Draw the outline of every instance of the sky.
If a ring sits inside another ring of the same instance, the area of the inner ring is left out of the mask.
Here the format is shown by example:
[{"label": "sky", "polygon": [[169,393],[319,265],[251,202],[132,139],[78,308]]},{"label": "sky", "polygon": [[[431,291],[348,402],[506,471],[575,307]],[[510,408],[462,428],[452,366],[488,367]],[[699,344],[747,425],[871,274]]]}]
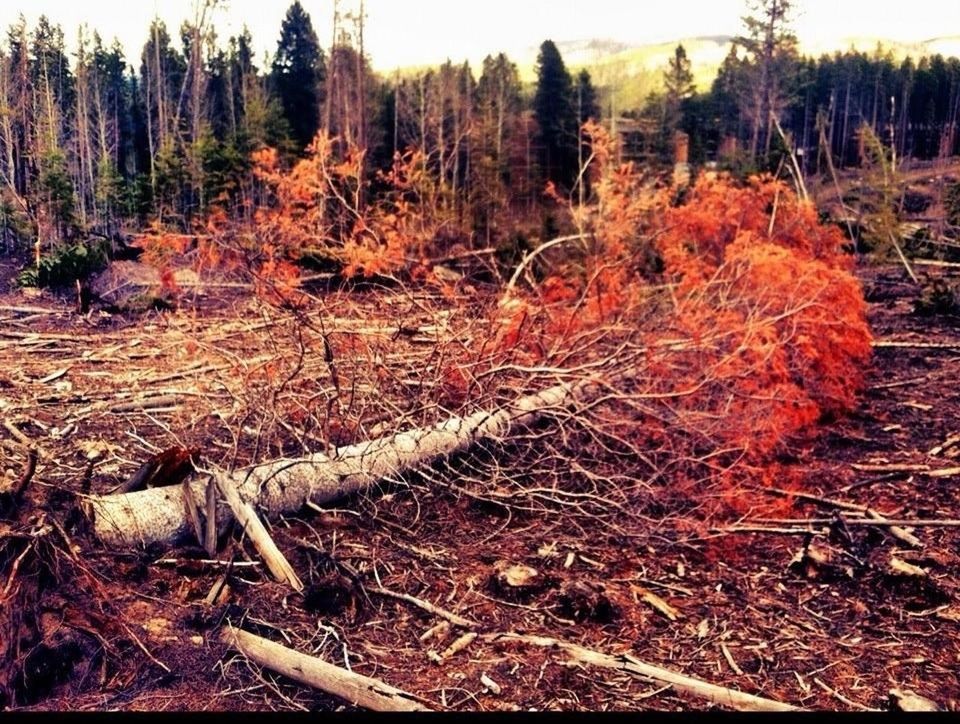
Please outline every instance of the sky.
[{"label": "sky", "polygon": [[[366,0],[365,44],[374,68],[380,70],[468,59],[473,62],[490,52],[520,50],[537,46],[547,37],[556,41],[596,38],[633,43],[660,42],[702,35],[732,35],[740,31],[746,0],[431,0]],[[797,0],[794,27],[801,41],[823,47],[849,37],[879,37],[900,42],[914,42],[947,35],[960,35],[960,2],[953,0]],[[129,60],[138,58],[151,18],[158,15],[173,30],[193,14],[194,0],[0,0],[0,29],[6,29],[22,11],[31,25],[42,13],[62,25],[71,47],[78,27],[84,22],[106,39],[120,38]],[[219,36],[225,39],[248,25],[260,56],[274,48],[289,0],[222,0],[214,18]],[[330,46],[333,0],[300,0],[311,16],[323,47]],[[345,9],[359,4],[359,0],[339,0]]]}]

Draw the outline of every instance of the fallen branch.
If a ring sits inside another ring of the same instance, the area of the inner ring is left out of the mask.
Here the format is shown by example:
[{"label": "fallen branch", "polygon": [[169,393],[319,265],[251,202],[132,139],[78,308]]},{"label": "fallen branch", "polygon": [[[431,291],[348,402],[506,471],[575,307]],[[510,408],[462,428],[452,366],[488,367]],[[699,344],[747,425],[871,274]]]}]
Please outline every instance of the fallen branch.
[{"label": "fallen branch", "polygon": [[770,527],[762,525],[734,525],[723,528],[711,528],[709,533],[720,535],[748,533],[766,534],[770,535],[801,536],[808,536],[816,534],[825,534],[829,532],[829,528],[811,529],[813,528],[785,527]]},{"label": "fallen branch", "polygon": [[929,465],[923,464],[851,464],[851,469],[858,472],[873,473],[914,473],[912,472],[925,473],[930,470]]},{"label": "fallen branch", "polygon": [[468,629],[477,627],[476,623],[444,609],[424,600],[405,593],[397,592],[384,588],[383,587],[368,589],[373,593],[409,603],[424,610],[457,626]]},{"label": "fallen branch", "polygon": [[775,113],[771,112],[770,118],[789,153],[787,154],[791,162],[789,169],[796,183],[798,197],[805,203],[809,203],[809,197],[803,177],[803,173],[797,160],[796,153],[790,141],[784,132],[778,119]]},{"label": "fallen branch", "polygon": [[921,259],[914,259],[912,263],[916,266],[925,266],[941,268],[960,268],[960,263],[935,260]]},{"label": "fallen branch", "polygon": [[437,663],[441,663],[451,658],[471,645],[478,637],[478,633],[470,631],[464,634],[459,637],[454,641],[441,653],[436,657]]},{"label": "fallen branch", "polygon": [[164,395],[146,399],[117,404],[109,408],[110,413],[118,414],[145,411],[178,406],[182,401],[180,397],[176,395]]},{"label": "fallen branch", "polygon": [[[602,387],[590,381],[563,383],[517,399],[512,403],[492,411],[479,411],[465,417],[453,417],[432,427],[419,428],[338,449],[332,457],[318,454],[299,459],[283,459],[234,473],[227,478],[242,501],[256,506],[268,517],[297,512],[308,502],[322,504],[368,489],[384,478],[425,465],[436,459],[463,451],[482,440],[503,439],[515,428],[531,425],[549,413],[597,397]],[[189,533],[191,527],[185,515],[184,491],[188,489],[198,508],[205,509],[205,482],[198,480],[185,487],[160,487],[126,494],[89,497],[84,507],[93,524],[94,533],[105,544],[116,547],[144,545],[157,542],[172,542]],[[631,371],[620,373],[619,379],[629,378]],[[228,520],[218,510],[218,520]]]},{"label": "fallen branch", "polygon": [[788,497],[792,497],[846,510],[857,512],[865,515],[872,519],[878,527],[888,527],[891,535],[912,547],[921,548],[924,544],[910,532],[890,521],[881,513],[869,507],[861,505],[805,493],[793,492],[776,488],[767,488],[767,492]]},{"label": "fallen branch", "polygon": [[[224,496],[236,519],[262,556],[269,570],[278,581],[287,583],[298,592],[303,591],[304,586],[291,565],[272,539],[251,505],[242,501],[237,493],[234,482],[222,475],[215,475],[214,480],[217,487]],[[199,521],[196,527],[199,532]]]},{"label": "fallen branch", "polygon": [[35,473],[38,460],[38,451],[34,448],[28,449],[26,465],[20,477],[15,483],[11,492],[14,502],[21,497],[31,482]]},{"label": "fallen branch", "polygon": [[[888,519],[884,518],[870,519],[840,517],[844,524],[850,526],[879,527],[936,527],[949,528],[960,527],[960,519]],[[761,524],[766,523],[774,525],[804,525],[808,526],[825,525],[835,522],[835,519],[825,518],[814,518],[810,519],[779,519],[754,521]],[[732,526],[724,530],[729,531],[740,528],[740,526]]]},{"label": "fallen branch", "polygon": [[901,262],[914,284],[920,284],[919,280],[914,271],[909,260],[908,260],[895,236],[892,232],[889,232],[889,238]]},{"label": "fallen branch", "polygon": [[908,342],[887,340],[874,340],[870,345],[876,349],[920,349],[943,350],[956,350],[960,349],[960,342],[938,343]]},{"label": "fallen branch", "polygon": [[859,711],[877,712],[881,710],[871,708],[854,701],[846,697],[836,690],[830,687],[818,678],[814,678],[813,681],[822,689],[833,696],[846,705]]},{"label": "fallen branch", "polygon": [[5,429],[22,445],[29,448],[32,444],[32,441],[9,420],[4,420],[2,424]]},{"label": "fallen branch", "polygon": [[799,707],[741,692],[645,663],[625,654],[615,656],[601,653],[576,645],[545,637],[503,633],[484,636],[485,640],[492,643],[520,643],[563,651],[581,663],[611,669],[615,669],[639,678],[668,684],[677,691],[701,698],[740,711],[769,711],[773,712],[802,711]]},{"label": "fallen branch", "polygon": [[572,241],[584,240],[587,237],[582,233],[560,237],[543,243],[533,250],[525,254],[521,262],[518,266],[505,288],[502,299],[509,299],[518,281],[529,265],[536,257],[553,247]]},{"label": "fallen branch", "polygon": [[221,633],[220,639],[259,665],[270,669],[296,681],[342,698],[352,705],[375,711],[430,711],[427,707],[420,703],[413,695],[373,678],[351,672],[318,659],[295,651],[255,635],[228,625]]},{"label": "fallen branch", "polygon": [[960,476],[960,467],[954,467],[945,469],[933,470],[921,473],[925,476],[931,478],[942,478]]},{"label": "fallen branch", "polygon": [[22,314],[47,315],[59,315],[64,313],[64,310],[30,306],[0,305],[0,311]]}]

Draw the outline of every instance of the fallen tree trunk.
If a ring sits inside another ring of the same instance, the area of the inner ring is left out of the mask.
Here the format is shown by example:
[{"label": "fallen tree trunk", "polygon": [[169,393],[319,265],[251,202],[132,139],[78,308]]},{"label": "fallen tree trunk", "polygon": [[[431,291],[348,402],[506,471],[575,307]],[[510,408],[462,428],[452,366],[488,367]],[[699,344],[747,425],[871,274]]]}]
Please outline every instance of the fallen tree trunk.
[{"label": "fallen tree trunk", "polygon": [[[419,428],[338,449],[334,457],[318,454],[299,459],[284,459],[236,472],[229,478],[243,502],[256,506],[268,517],[297,512],[309,501],[322,504],[362,491],[391,475],[415,469],[436,459],[466,450],[478,441],[502,439],[519,427],[531,425],[550,412],[593,399],[600,394],[601,386],[591,380],[577,383],[563,383],[518,399],[494,411],[479,411],[465,417],[453,417],[432,427]],[[196,509],[204,510],[206,482],[198,479],[189,485],[156,488],[125,494],[89,497],[83,507],[93,523],[94,534],[105,544],[115,547],[143,545],[159,542],[172,542],[189,533],[192,527],[185,514],[185,491],[189,491]],[[216,520],[229,520],[229,509],[220,502]],[[622,372],[614,377],[622,379],[633,375]]]}]

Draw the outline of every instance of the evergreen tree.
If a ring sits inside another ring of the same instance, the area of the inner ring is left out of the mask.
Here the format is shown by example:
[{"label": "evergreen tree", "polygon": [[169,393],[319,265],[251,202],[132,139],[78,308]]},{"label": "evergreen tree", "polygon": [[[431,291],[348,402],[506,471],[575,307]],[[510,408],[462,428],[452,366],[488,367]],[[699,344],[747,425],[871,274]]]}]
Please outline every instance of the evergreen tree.
[{"label": "evergreen tree", "polygon": [[25,18],[21,14],[18,20],[8,31],[8,51],[4,65],[4,84],[3,122],[5,176],[11,191],[22,199],[28,195],[35,173],[33,131],[36,119],[33,99],[34,91],[30,69],[28,30]]},{"label": "evergreen tree", "polygon": [[260,74],[254,62],[253,39],[248,29],[244,27],[240,35],[229,40],[229,83],[232,93],[230,106],[234,115],[232,125],[236,144],[245,155],[265,145],[291,151],[291,132],[279,100],[269,92],[269,79]]},{"label": "evergreen tree", "polygon": [[676,48],[663,74],[664,92],[662,99],[662,109],[659,146],[660,154],[664,161],[672,162],[674,153],[674,136],[683,124],[689,101],[695,94],[695,88],[691,66],[684,47],[681,43]]},{"label": "evergreen tree", "polygon": [[271,81],[273,89],[280,101],[284,116],[289,125],[292,138],[300,151],[312,141],[320,125],[321,94],[325,76],[325,59],[309,15],[298,0],[289,7],[281,28],[281,33],[272,67]]},{"label": "evergreen tree", "polygon": [[569,190],[577,178],[578,137],[576,101],[573,96],[573,83],[558,49],[553,41],[547,40],[541,46],[537,62],[537,83],[534,101],[534,115],[538,126],[537,141],[540,168],[544,181],[552,181]]},{"label": "evergreen tree", "polygon": [[676,117],[679,113],[681,103],[695,94],[695,85],[691,65],[684,47],[681,43],[676,48],[673,56],[670,60],[664,74],[664,84],[666,100],[668,111],[668,116],[674,116],[674,128],[678,121]]},{"label": "evergreen tree", "polygon": [[577,77],[576,95],[575,99],[577,107],[579,126],[583,127],[583,124],[592,119],[596,121],[600,118],[600,114],[596,90],[592,83],[591,77],[587,69],[582,69]]},{"label": "evergreen tree", "polygon": [[519,134],[517,128],[521,106],[519,73],[517,67],[501,52],[495,58],[489,55],[484,59],[476,93],[476,115],[474,119],[471,170],[471,202],[474,218],[474,227],[490,243],[499,217],[517,191],[512,179],[509,149],[512,138]]},{"label": "evergreen tree", "polygon": [[739,137],[741,129],[741,108],[740,99],[743,95],[744,77],[743,62],[738,56],[736,45],[732,45],[728,54],[721,65],[717,75],[712,84],[710,94],[712,102],[714,116],[721,137],[728,136]]},{"label": "evergreen tree", "polygon": [[35,132],[34,146],[40,182],[42,213],[51,227],[42,231],[62,240],[73,229],[75,207],[74,188],[65,147],[68,123],[73,110],[75,83],[66,55],[63,32],[60,26],[53,26],[45,16],[41,16],[32,37],[30,62],[34,92]]},{"label": "evergreen tree", "polygon": [[483,61],[482,72],[477,85],[477,117],[475,121],[476,148],[476,171],[480,172],[481,168],[488,172],[481,181],[488,191],[502,182],[509,186],[510,180],[507,147],[515,131],[521,107],[521,85],[517,66],[501,53],[495,57],[487,56]]}]

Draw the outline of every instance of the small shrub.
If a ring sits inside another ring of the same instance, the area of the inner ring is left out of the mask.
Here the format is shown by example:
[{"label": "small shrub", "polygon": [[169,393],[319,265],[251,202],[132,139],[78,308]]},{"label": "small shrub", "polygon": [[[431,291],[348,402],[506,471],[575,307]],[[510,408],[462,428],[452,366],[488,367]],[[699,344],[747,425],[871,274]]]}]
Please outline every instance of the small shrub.
[{"label": "small shrub", "polygon": [[16,280],[18,285],[24,287],[60,287],[72,284],[79,280],[83,280],[105,268],[108,261],[107,244],[103,242],[77,242],[60,246],[51,252],[41,257],[39,265],[32,265],[21,271]]}]

